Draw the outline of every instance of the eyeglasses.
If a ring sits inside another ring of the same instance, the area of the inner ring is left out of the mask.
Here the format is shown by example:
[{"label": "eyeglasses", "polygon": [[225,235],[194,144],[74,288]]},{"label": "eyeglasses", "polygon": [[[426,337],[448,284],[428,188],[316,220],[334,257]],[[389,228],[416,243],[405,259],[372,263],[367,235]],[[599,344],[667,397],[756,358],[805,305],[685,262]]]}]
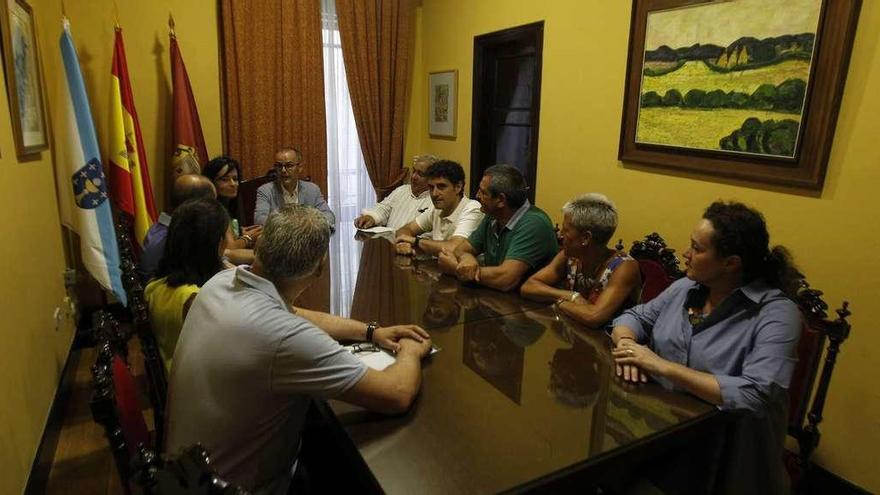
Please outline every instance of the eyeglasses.
[{"label": "eyeglasses", "polygon": [[290,170],[301,166],[304,164],[301,162],[277,162],[273,164],[275,168],[280,169]]},{"label": "eyeglasses", "polygon": [[376,352],[381,349],[373,343],[356,343],[348,347],[350,351],[353,354],[369,352]]}]

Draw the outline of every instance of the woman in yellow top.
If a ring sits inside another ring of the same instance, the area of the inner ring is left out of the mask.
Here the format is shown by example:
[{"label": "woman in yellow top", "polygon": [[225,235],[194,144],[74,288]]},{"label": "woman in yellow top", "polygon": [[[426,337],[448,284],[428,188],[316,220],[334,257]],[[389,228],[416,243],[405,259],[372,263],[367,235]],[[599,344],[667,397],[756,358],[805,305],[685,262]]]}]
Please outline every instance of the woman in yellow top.
[{"label": "woman in yellow top", "polygon": [[170,372],[173,354],[186,314],[201,286],[224,267],[222,257],[226,244],[226,232],[230,222],[228,213],[217,200],[203,198],[188,200],[175,210],[169,228],[165,249],[154,278],[146,287],[145,295],[149,308],[152,326],[166,370]]}]

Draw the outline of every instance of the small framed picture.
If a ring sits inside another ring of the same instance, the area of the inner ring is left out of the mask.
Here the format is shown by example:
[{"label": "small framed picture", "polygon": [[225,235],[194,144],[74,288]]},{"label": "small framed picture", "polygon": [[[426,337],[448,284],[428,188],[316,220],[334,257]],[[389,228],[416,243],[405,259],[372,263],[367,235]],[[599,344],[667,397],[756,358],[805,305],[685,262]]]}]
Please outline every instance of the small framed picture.
[{"label": "small framed picture", "polygon": [[7,89],[17,154],[19,158],[28,158],[48,148],[49,140],[45,116],[45,105],[43,97],[43,80],[33,12],[30,6],[23,0],[7,0],[5,12],[0,13],[0,28],[2,28],[2,47],[7,84]]},{"label": "small framed picture", "polygon": [[428,127],[430,138],[456,139],[457,105],[457,82],[458,74],[457,70],[448,70],[429,73],[429,89],[428,93],[429,99],[428,105],[429,120]]}]

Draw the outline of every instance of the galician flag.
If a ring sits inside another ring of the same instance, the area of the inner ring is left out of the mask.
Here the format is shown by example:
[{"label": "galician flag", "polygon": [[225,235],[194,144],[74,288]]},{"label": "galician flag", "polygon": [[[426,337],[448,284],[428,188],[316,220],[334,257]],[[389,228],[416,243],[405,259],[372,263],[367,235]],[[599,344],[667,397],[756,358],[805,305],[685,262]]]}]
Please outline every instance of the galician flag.
[{"label": "galician flag", "polygon": [[57,162],[59,198],[62,219],[80,236],[81,253],[83,262],[90,274],[107,290],[112,292],[119,301],[127,305],[127,298],[121,282],[120,262],[111,209],[93,121],[76,51],[70,33],[69,22],[65,17],[60,42],[66,85],[62,84],[65,124],[63,135],[60,136]]},{"label": "galician flag", "polygon": [[112,65],[112,77],[109,162],[111,196],[118,209],[132,217],[133,221],[133,239],[136,243],[136,247],[142,246],[145,235],[157,217],[141,131],[135,107],[127,66],[121,29],[117,27],[115,33],[115,41]]}]

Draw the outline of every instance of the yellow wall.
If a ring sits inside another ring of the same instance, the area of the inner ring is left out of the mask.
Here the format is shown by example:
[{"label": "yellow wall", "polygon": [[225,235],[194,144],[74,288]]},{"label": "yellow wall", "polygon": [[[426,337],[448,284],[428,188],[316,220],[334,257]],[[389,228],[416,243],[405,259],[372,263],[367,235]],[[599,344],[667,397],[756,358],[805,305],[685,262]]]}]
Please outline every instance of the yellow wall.
[{"label": "yellow wall", "polygon": [[56,202],[51,153],[43,152],[41,159],[25,162],[17,161],[5,88],[0,100],[0,179],[3,192],[0,196],[0,209],[3,213],[3,240],[0,244],[0,270],[3,282],[0,286],[0,342],[0,467],[0,493],[20,493],[26,481],[73,334],[71,319],[65,314],[57,329],[53,314],[55,307],[64,307],[65,290],[62,277],[65,263]]},{"label": "yellow wall", "polygon": [[[0,352],[0,481],[0,493],[20,493],[24,488],[73,334],[73,323],[65,311],[57,332],[53,315],[55,306],[64,307],[65,293],[62,280],[65,259],[55,193],[52,151],[44,151],[36,161],[19,162],[16,158],[6,95],[0,96],[0,159],[0,179],[3,191],[0,200],[5,235],[0,247],[3,281],[0,285],[0,313],[3,317]],[[170,145],[170,74],[167,26],[168,12],[173,8],[180,45],[200,111],[208,152],[215,155],[221,152],[220,91],[218,56],[217,3],[213,0],[170,1],[98,0],[85,2],[67,1],[66,6],[88,91],[102,151],[106,152],[114,12],[114,4],[118,5],[118,18],[124,32],[130,75],[158,203],[161,209]],[[52,135],[61,133],[59,87],[63,81],[59,48],[61,0],[31,0],[37,26]]]},{"label": "yellow wall", "polygon": [[[679,252],[685,247],[690,230],[707,204],[718,198],[739,199],[764,211],[771,229],[772,241],[789,246],[813,285],[825,291],[826,300],[837,307],[843,298],[851,301],[853,333],[840,356],[821,428],[824,437],[814,459],[826,468],[871,491],[880,491],[880,472],[876,468],[877,447],[880,443],[880,389],[873,385],[876,366],[870,352],[880,346],[880,336],[874,330],[878,316],[875,285],[879,275],[876,246],[880,245],[880,230],[873,216],[880,207],[877,129],[880,112],[880,64],[875,33],[880,29],[880,3],[864,2],[825,186],[821,195],[796,195],[755,187],[624,168],[616,159],[623,97],[631,5],[630,1],[560,0],[539,3],[532,0],[425,0],[420,13],[419,67],[413,85],[407,150],[418,150],[457,160],[469,169],[473,36],[537,21],[545,20],[544,56],[536,202],[559,222],[562,202],[582,192],[602,191],[616,201],[622,218],[618,234],[627,244],[653,230],[661,232]],[[458,137],[455,141],[429,139],[425,130],[427,72],[450,69],[459,70]]]}]

